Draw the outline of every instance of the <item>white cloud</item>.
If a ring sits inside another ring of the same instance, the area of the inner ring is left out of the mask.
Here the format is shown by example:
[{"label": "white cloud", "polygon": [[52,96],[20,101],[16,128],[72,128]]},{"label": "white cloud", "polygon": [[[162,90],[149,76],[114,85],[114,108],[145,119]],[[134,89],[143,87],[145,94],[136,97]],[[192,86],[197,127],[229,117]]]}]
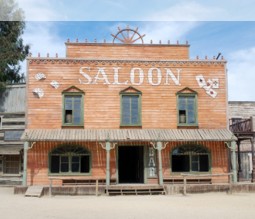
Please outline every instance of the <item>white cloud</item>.
[{"label": "white cloud", "polygon": [[124,0],[113,1],[115,0],[100,0],[96,1],[90,0],[38,0],[16,0],[21,8],[25,11],[26,20],[29,21],[81,21],[101,21],[105,20],[110,21],[117,21],[115,20],[127,21],[208,21],[255,20],[254,7],[254,0],[249,0],[243,1],[240,7],[240,1],[234,0],[216,0],[212,2],[201,0],[160,0],[162,1],[154,0],[139,1],[131,0],[128,1]]},{"label": "white cloud", "polygon": [[[141,27],[139,31],[140,31],[141,34],[144,33],[147,35],[144,37],[145,43],[150,43],[150,39],[151,41],[152,39],[153,43],[158,44],[161,39],[162,44],[164,43],[168,43],[169,39],[171,44],[176,44],[176,40],[181,40],[187,33],[188,32],[194,28],[197,27],[198,23],[196,22],[151,22],[149,23],[145,23],[145,25]],[[186,43],[180,41],[181,45],[182,44]]]},{"label": "white cloud", "polygon": [[205,4],[201,4],[194,2],[190,1],[188,2],[184,2],[178,3],[172,6],[167,8],[160,11],[158,11],[143,20],[147,20],[150,19],[154,21],[199,21],[204,20],[202,21],[210,20],[216,17],[218,21],[218,17],[222,17],[222,14],[224,14],[224,9],[217,7],[209,6]]},{"label": "white cloud", "polygon": [[113,0],[97,0],[96,2],[92,0],[40,0],[17,0],[20,6],[25,12],[26,20],[29,21],[81,21],[101,21],[105,20],[110,21],[189,21],[219,21],[250,20],[255,20],[254,7],[254,0],[247,0],[242,2],[240,7],[240,0],[216,0],[212,1],[196,0],[190,1],[192,0],[150,0],[142,1],[128,0],[130,1],[122,0],[115,1]]},{"label": "white cloud", "polygon": [[25,44],[29,44],[31,48],[31,52],[34,56],[38,54],[39,53],[41,53],[41,56],[46,56],[47,53],[51,53],[49,54],[54,57],[57,52],[60,56],[64,56],[65,54],[65,48],[63,40],[60,37],[54,30],[54,24],[50,22],[29,22],[28,24],[27,22],[26,30],[23,36],[24,42]]},{"label": "white cloud", "polygon": [[[25,32],[22,37],[24,41],[24,44],[26,44],[30,45],[30,52],[32,53],[32,57],[37,57],[39,52],[41,57],[46,57],[48,52],[50,57],[56,57],[56,53],[58,53],[58,57],[65,57],[65,47],[63,39],[60,38],[54,30],[54,24],[50,22],[27,22]],[[22,72],[25,72],[26,65],[24,61],[21,65],[22,67]]]},{"label": "white cloud", "polygon": [[[37,1],[33,0],[17,0],[19,7],[23,9],[25,13],[25,20],[28,21],[44,21],[61,20],[65,20],[65,16],[62,13],[55,9],[52,3],[52,1],[48,0],[41,0]],[[58,3],[61,4],[61,2]]]},{"label": "white cloud", "polygon": [[228,62],[228,73],[229,100],[255,101],[255,88],[254,84],[255,80],[255,67],[254,63],[255,51],[255,47],[244,50],[240,50],[235,52],[230,55]]}]

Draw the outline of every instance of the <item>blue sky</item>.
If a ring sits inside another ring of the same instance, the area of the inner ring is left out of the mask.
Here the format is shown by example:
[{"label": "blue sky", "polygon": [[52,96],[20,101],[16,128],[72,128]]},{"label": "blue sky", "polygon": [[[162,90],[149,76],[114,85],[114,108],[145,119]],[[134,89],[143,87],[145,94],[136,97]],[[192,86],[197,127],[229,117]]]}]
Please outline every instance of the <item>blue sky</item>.
[{"label": "blue sky", "polygon": [[26,29],[23,36],[25,43],[30,44],[33,56],[36,56],[39,51],[43,57],[49,52],[51,57],[58,53],[60,58],[65,56],[65,42],[69,37],[72,42],[78,38],[80,42],[87,40],[93,42],[96,38],[98,43],[106,39],[108,43],[112,41],[111,33],[116,34],[118,25],[122,28],[128,25],[133,28],[138,27],[141,34],[146,34],[144,39],[148,44],[152,39],[155,44],[161,40],[164,44],[169,40],[174,44],[178,39],[180,43],[185,43],[187,39],[191,46],[190,49],[190,58],[193,59],[198,55],[201,59],[207,56],[211,58],[221,52],[224,57],[228,62],[227,66],[229,83],[229,100],[255,101],[255,88],[254,84],[255,78],[255,12],[255,0],[247,0],[242,2],[242,7],[240,7],[240,1],[234,0],[211,1],[201,0],[191,1],[193,0],[155,0],[139,1],[131,0],[127,1],[121,0],[72,0],[46,0],[42,1],[30,0],[16,0],[25,12],[26,18]]}]

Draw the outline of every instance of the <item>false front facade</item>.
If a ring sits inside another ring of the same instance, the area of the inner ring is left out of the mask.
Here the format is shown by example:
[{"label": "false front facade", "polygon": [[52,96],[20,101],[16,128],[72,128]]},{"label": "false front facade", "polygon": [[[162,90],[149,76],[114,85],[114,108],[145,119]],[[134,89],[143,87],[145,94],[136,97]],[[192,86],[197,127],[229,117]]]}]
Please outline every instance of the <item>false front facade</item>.
[{"label": "false front facade", "polygon": [[228,148],[225,144],[235,140],[227,128],[227,94],[226,61],[222,59],[190,60],[189,55],[189,44],[172,44],[90,43],[66,42],[66,58],[28,57],[27,106],[27,127],[22,138],[25,142],[25,156],[27,160],[24,173],[24,184],[32,185],[43,184],[49,184],[50,178],[54,177],[54,184],[59,185],[71,180],[79,181],[100,180],[108,185],[126,183],[161,184],[182,180],[182,174],[209,174],[209,182],[224,182],[228,181],[228,176],[214,177],[213,174],[227,174],[229,170]]}]

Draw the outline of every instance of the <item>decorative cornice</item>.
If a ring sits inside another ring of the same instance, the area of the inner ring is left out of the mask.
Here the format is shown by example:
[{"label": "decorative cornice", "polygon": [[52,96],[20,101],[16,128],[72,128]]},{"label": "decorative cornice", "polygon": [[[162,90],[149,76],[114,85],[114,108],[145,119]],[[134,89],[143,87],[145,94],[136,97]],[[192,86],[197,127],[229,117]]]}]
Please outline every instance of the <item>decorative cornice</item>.
[{"label": "decorative cornice", "polygon": [[148,66],[146,65],[155,66],[162,66],[160,65],[166,66],[170,65],[173,66],[177,66],[190,65],[195,66],[200,65],[198,66],[204,65],[208,66],[219,65],[224,65],[228,62],[225,60],[213,60],[215,59],[209,60],[158,60],[160,61],[154,60],[129,60],[105,59],[86,59],[64,58],[33,58],[29,57],[27,59],[30,64],[34,63],[39,64],[80,64],[82,65],[87,64],[91,64],[103,66],[107,64],[111,65],[128,64],[126,63],[137,65],[143,65]]}]

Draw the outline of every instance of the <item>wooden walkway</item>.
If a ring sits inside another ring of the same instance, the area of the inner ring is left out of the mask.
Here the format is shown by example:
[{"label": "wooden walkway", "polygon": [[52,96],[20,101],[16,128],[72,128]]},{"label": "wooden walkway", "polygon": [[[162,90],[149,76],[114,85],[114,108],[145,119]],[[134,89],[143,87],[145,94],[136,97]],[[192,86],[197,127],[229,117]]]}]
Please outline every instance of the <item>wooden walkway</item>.
[{"label": "wooden walkway", "polygon": [[166,193],[163,186],[156,185],[152,185],[134,184],[122,184],[118,185],[112,185],[105,189],[106,194],[110,196],[115,195],[165,195]]}]

